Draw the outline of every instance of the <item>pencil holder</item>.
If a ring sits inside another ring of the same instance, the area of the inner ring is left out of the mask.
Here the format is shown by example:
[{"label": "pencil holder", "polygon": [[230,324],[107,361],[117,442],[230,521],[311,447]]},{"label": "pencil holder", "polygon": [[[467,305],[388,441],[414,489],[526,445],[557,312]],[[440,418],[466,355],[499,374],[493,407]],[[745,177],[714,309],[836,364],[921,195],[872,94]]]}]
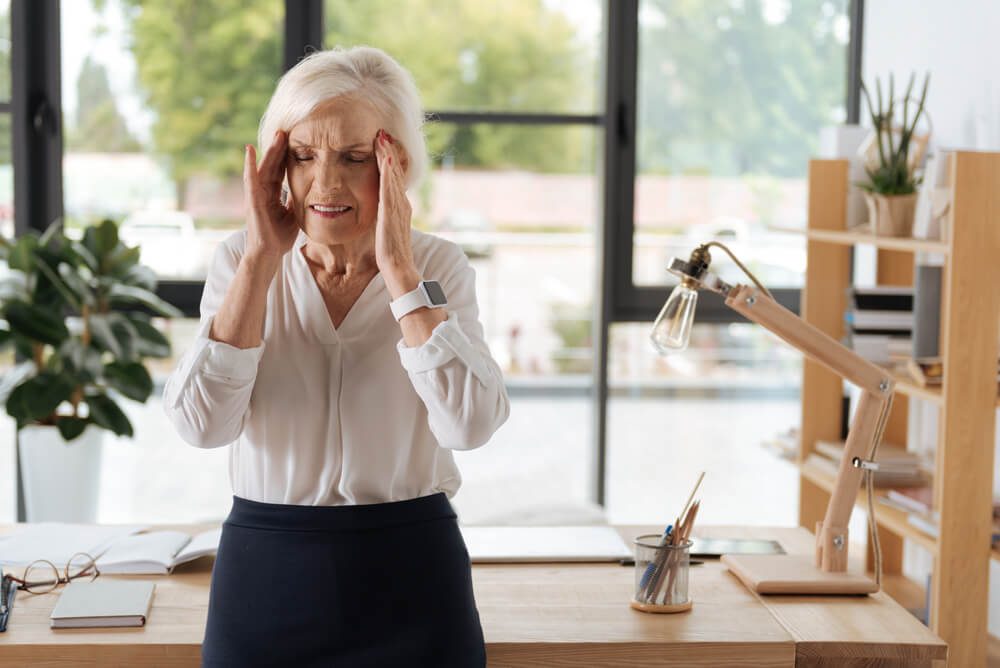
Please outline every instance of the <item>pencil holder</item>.
[{"label": "pencil holder", "polygon": [[634,541],[635,549],[634,595],[630,607],[644,612],[659,613],[674,613],[689,610],[692,606],[688,588],[690,561],[690,548],[693,542],[689,540],[677,545],[660,544],[663,536],[654,534],[638,536]]}]

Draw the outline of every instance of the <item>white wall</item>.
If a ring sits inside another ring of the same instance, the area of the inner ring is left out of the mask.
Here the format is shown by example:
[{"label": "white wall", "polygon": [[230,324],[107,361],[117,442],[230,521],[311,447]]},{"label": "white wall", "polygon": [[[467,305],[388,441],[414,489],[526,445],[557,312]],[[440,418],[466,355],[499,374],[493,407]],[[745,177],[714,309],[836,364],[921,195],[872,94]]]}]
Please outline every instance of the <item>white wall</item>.
[{"label": "white wall", "polygon": [[[953,148],[1000,150],[1000,2],[992,0],[869,0],[865,4],[864,40],[862,61],[863,79],[872,91],[877,74],[886,86],[889,72],[894,73],[897,91],[902,92],[911,73],[916,72],[918,88],[926,71],[931,75],[927,104],[937,145]],[[862,117],[867,117],[867,107],[862,104]]]},{"label": "white wall", "polygon": [[[927,106],[933,126],[932,144],[943,147],[1000,151],[1000,1],[990,0],[866,0],[862,67],[864,82],[873,90],[876,74],[886,87],[889,72],[894,73],[898,94],[902,93],[911,72],[916,72],[919,87],[926,71],[931,75]],[[1000,566],[991,561],[989,631],[1000,637]],[[907,550],[907,571],[920,571],[930,564]],[[867,106],[862,103],[862,123],[868,117]]]}]

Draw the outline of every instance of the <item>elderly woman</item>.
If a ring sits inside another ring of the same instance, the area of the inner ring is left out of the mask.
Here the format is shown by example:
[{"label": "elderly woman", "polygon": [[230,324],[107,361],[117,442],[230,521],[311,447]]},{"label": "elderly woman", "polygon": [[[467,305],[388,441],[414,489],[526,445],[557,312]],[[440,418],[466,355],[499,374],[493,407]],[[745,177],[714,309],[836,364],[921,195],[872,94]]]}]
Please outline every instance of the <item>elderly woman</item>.
[{"label": "elderly woman", "polygon": [[246,229],[229,236],[217,250],[205,284],[198,337],[165,385],[165,409],[183,440],[209,449],[231,444],[229,471],[234,494],[212,575],[207,628],[202,653],[205,665],[384,666],[484,666],[484,640],[472,588],[469,556],[450,502],[462,482],[451,452],[485,445],[510,412],[500,369],[489,353],[478,318],[473,269],[457,245],[412,229],[406,190],[418,184],[427,162],[418,93],[409,74],[381,50],[362,47],[313,53],[283,76],[260,123],[261,165],[250,145],[245,153]]}]

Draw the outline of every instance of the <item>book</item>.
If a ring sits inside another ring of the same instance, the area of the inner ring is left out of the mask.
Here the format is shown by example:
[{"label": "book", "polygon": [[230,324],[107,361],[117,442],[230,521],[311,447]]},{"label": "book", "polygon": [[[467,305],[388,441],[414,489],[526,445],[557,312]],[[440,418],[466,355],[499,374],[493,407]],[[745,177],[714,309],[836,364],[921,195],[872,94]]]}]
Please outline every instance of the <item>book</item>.
[{"label": "book", "polygon": [[890,489],[885,499],[892,502],[888,504],[919,514],[930,514],[933,506],[933,488],[929,485],[924,486],[901,489]]},{"label": "book", "polygon": [[62,592],[50,616],[50,628],[138,627],[145,625],[151,606],[155,585],[150,582],[99,579],[88,582],[70,582]]},{"label": "book", "polygon": [[872,310],[868,311],[855,309],[845,312],[845,321],[857,330],[868,330],[909,331],[913,329],[914,320],[912,311]]},{"label": "book", "polygon": [[914,302],[914,288],[906,286],[873,286],[867,287],[851,286],[847,288],[848,301],[856,310],[877,311],[912,311]]},{"label": "book", "polygon": [[9,566],[26,566],[37,559],[46,559],[61,567],[76,553],[85,552],[96,558],[106,551],[109,546],[129,535],[147,528],[141,525],[111,525],[113,526],[51,522],[41,522],[21,525],[12,533],[0,539],[0,565]]},{"label": "book", "polygon": [[107,574],[169,574],[177,566],[203,556],[213,555],[217,552],[222,528],[218,528],[199,533],[193,537],[182,532],[174,531],[157,531],[130,535],[115,542],[96,561],[99,572]]},{"label": "book", "polygon": [[[880,469],[874,473],[874,485],[879,488],[892,487],[926,486],[929,481],[929,476],[925,469],[919,456],[900,446],[888,443],[883,443],[879,447],[875,457]],[[815,446],[815,453],[828,459],[833,465],[838,466],[842,456],[844,445],[844,441],[828,441],[818,440]]]},{"label": "book", "polygon": [[511,562],[617,561],[633,558],[633,552],[613,527],[602,525],[564,526],[464,526],[460,527],[472,563]]}]

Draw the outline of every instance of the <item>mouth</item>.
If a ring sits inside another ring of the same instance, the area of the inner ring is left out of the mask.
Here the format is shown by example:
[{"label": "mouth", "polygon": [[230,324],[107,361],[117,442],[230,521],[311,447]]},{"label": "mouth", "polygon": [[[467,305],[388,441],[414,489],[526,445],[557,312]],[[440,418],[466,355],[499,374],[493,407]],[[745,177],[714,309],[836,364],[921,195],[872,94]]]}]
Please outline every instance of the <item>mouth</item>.
[{"label": "mouth", "polygon": [[343,205],[325,205],[313,204],[309,206],[310,210],[321,217],[328,218],[336,218],[344,215],[353,210],[352,207]]}]

